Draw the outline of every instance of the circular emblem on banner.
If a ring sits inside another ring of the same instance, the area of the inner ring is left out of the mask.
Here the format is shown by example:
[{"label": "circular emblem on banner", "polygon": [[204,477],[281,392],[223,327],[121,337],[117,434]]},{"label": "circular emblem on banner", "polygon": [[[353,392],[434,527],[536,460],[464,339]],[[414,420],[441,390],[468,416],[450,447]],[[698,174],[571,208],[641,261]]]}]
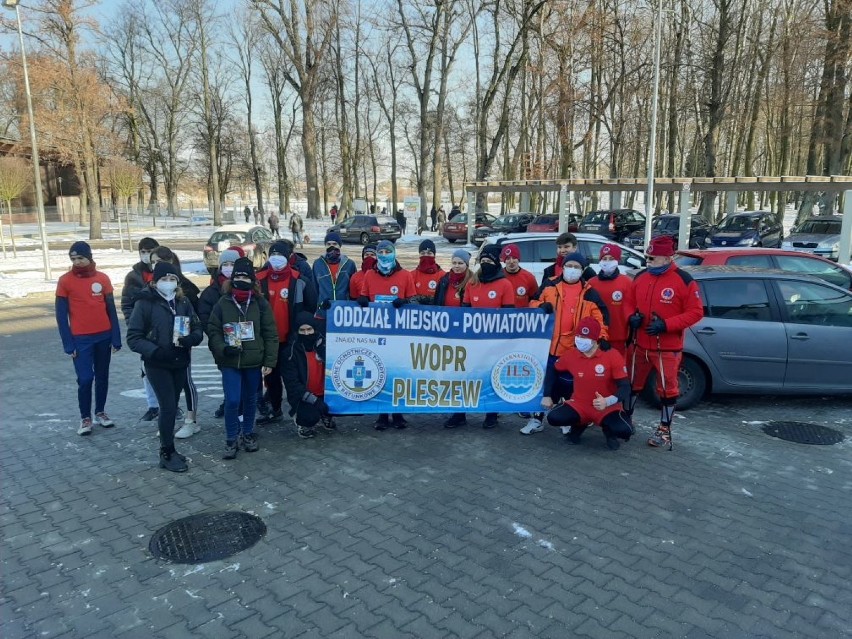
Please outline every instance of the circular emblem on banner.
[{"label": "circular emblem on banner", "polygon": [[91,286],[91,289],[94,294],[99,294],[102,292],[103,288],[102,284],[98,282],[94,282]]},{"label": "circular emblem on banner", "polygon": [[613,292],[612,297],[613,301],[620,302],[623,298],[623,292],[619,290]]},{"label": "circular emblem on banner", "polygon": [[668,300],[666,301],[673,299],[674,295],[674,290],[671,288],[664,288],[661,292],[661,298],[664,300]]},{"label": "circular emblem on banner", "polygon": [[386,371],[385,366],[380,357],[370,349],[364,348],[353,348],[342,353],[337,359],[331,369],[331,377],[334,388],[342,397],[354,401],[365,401],[371,399],[380,393],[384,386],[386,379]]},{"label": "circular emblem on banner", "polygon": [[491,299],[496,299],[497,296],[497,292],[492,290],[488,292],[488,298]]},{"label": "circular emblem on banner", "polygon": [[523,403],[532,399],[540,392],[544,377],[544,371],[540,363],[531,354],[520,352],[513,352],[501,357],[493,367],[491,373],[491,383],[497,395],[502,399],[511,403]]},{"label": "circular emblem on banner", "polygon": [[521,286],[517,288],[516,293],[517,296],[524,296],[526,293],[526,288],[522,286]]},{"label": "circular emblem on banner", "polygon": [[391,286],[390,291],[391,294],[397,295],[399,292],[399,287],[395,285],[393,286]]},{"label": "circular emblem on banner", "polygon": [[289,288],[285,287],[280,290],[280,295],[281,299],[288,299],[289,293]]},{"label": "circular emblem on banner", "polygon": [[436,289],[437,285],[437,282],[433,280],[429,282],[428,286],[430,290],[432,290]]},{"label": "circular emblem on banner", "polygon": [[601,364],[597,364],[594,369],[597,374],[602,374],[604,371],[604,366]]}]

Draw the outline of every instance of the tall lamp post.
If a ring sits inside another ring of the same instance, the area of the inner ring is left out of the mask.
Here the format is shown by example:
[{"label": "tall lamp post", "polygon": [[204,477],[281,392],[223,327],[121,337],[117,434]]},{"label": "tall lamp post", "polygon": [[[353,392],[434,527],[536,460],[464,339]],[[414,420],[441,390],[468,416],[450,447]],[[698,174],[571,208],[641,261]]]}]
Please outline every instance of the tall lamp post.
[{"label": "tall lamp post", "polygon": [[26,98],[28,111],[34,176],[35,194],[39,229],[43,255],[44,269],[45,280],[50,280],[51,276],[46,229],[39,156],[37,144],[31,93],[28,75],[28,71],[19,6],[19,0],[2,0],[3,7],[15,9],[21,52],[22,64]]},{"label": "tall lamp post", "polygon": [[652,113],[649,141],[649,153],[645,209],[646,221],[644,243],[646,252],[650,245],[652,230],[654,204],[653,202],[654,186],[656,135],[659,87],[661,39],[662,21],[662,0],[657,0],[657,5],[655,21],[654,76],[653,84]]}]

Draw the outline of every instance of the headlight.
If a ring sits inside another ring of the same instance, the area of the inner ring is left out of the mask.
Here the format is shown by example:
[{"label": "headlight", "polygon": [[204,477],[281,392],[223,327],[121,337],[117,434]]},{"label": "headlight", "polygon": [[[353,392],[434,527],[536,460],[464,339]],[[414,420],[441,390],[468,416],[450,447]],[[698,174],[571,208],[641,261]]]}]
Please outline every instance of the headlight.
[{"label": "headlight", "polygon": [[818,248],[831,250],[832,252],[839,251],[839,242],[823,241],[818,244]]},{"label": "headlight", "polygon": [[760,240],[756,237],[752,236],[741,239],[736,245],[743,246],[751,246],[756,245]]}]

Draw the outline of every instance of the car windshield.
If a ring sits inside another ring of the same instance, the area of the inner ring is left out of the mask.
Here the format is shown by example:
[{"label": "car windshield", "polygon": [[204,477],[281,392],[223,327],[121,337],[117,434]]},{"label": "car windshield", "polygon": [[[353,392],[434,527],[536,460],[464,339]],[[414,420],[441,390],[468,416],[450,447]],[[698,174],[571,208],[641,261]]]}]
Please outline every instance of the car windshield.
[{"label": "car windshield", "polygon": [[759,221],[759,216],[734,216],[724,219],[719,227],[719,229],[723,231],[742,231],[753,230],[757,228]]},{"label": "car windshield", "polygon": [[694,266],[699,265],[703,262],[703,258],[694,256],[686,255],[678,255],[674,258],[674,262],[679,266]]},{"label": "car windshield", "polygon": [[653,224],[653,229],[660,232],[669,231],[677,231],[679,228],[679,218],[675,217],[658,217]]},{"label": "car windshield", "polygon": [[797,230],[796,233],[808,234],[831,235],[839,234],[841,230],[841,222],[833,220],[808,220],[801,225]]},{"label": "car windshield", "polygon": [[547,215],[542,215],[544,216],[539,216],[534,219],[533,224],[552,224],[558,220],[557,216]]},{"label": "car windshield", "polygon": [[512,226],[518,222],[520,218],[519,216],[504,216],[496,219],[493,226]]},{"label": "car windshield", "polygon": [[223,242],[228,242],[231,244],[241,244],[245,243],[246,233],[229,231],[227,232],[215,232],[211,237],[208,243],[211,245],[216,245]]}]

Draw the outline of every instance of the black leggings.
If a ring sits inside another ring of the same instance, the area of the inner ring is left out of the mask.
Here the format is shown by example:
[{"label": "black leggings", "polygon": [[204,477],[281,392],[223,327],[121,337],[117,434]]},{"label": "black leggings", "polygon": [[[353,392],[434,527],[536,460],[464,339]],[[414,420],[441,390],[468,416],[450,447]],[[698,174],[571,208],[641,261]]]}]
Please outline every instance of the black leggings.
[{"label": "black leggings", "polygon": [[185,384],[187,374],[187,368],[168,369],[151,366],[147,363],[145,367],[146,375],[154,391],[159,403],[159,413],[158,424],[161,447],[169,451],[174,450],[174,441],[175,421],[180,394]]},{"label": "black leggings", "polygon": [[[628,440],[634,431],[628,415],[623,411],[614,411],[605,416],[600,423],[602,429],[606,437],[615,437]],[[589,423],[581,423],[581,417],[570,405],[564,404],[548,412],[547,421],[554,426],[571,426],[571,432],[579,436],[587,427]]]}]

